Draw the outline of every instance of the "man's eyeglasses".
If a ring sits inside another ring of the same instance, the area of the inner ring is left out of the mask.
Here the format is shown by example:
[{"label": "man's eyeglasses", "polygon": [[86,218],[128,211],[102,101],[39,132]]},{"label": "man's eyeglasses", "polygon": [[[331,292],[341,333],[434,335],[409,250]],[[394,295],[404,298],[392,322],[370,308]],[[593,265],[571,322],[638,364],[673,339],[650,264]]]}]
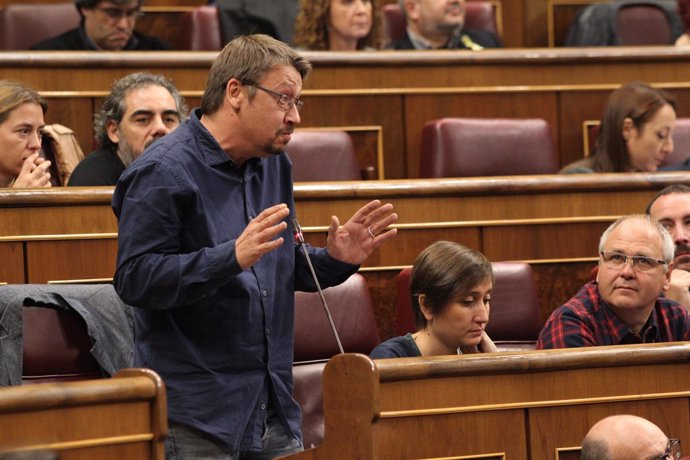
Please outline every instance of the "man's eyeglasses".
[{"label": "man's eyeglasses", "polygon": [[666,266],[668,263],[662,260],[645,256],[633,256],[611,251],[602,251],[600,254],[605,265],[611,268],[620,269],[626,265],[629,259],[632,261],[632,267],[637,271],[645,272],[646,271],[650,271],[661,265]]},{"label": "man's eyeglasses", "polygon": [[268,89],[248,80],[244,80],[240,82],[245,85],[254,87],[271,95],[276,97],[278,106],[284,110],[288,111],[295,107],[298,112],[300,112],[305,102],[300,99],[295,98],[289,95],[284,94]]},{"label": "man's eyeglasses", "polygon": [[108,8],[94,7],[93,9],[97,10],[101,12],[106,15],[109,19],[113,21],[117,21],[124,17],[128,20],[136,20],[144,16],[144,13],[137,8],[128,10],[123,10],[116,8]]},{"label": "man's eyeglasses", "polygon": [[668,441],[666,449],[663,455],[654,458],[653,460],[667,460],[669,459],[676,460],[680,459],[682,454],[681,450],[680,439],[670,438]]}]

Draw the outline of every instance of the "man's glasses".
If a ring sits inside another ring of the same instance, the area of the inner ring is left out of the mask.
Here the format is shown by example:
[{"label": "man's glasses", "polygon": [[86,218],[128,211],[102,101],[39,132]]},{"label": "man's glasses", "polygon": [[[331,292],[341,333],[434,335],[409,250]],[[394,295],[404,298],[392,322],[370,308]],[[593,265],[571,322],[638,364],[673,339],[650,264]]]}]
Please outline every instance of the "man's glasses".
[{"label": "man's glasses", "polygon": [[652,270],[661,265],[667,266],[667,262],[655,258],[644,256],[630,256],[621,253],[610,251],[602,251],[600,254],[605,265],[611,268],[617,269],[621,269],[627,264],[628,260],[631,260],[633,269],[643,272]]},{"label": "man's glasses", "polygon": [[284,94],[268,89],[248,80],[244,80],[240,82],[245,85],[254,87],[271,95],[277,98],[277,103],[279,107],[289,112],[294,106],[298,112],[300,112],[305,102],[300,99],[295,98],[289,95]]},{"label": "man's glasses", "polygon": [[128,10],[123,10],[116,8],[106,8],[94,7],[93,9],[97,10],[101,12],[106,15],[109,19],[113,21],[117,21],[122,18],[126,18],[128,20],[136,20],[144,16],[144,13],[137,8]]},{"label": "man's glasses", "polygon": [[653,460],[667,460],[669,459],[676,460],[680,459],[682,454],[681,450],[680,439],[670,438],[668,441],[666,449],[663,455],[654,458]]}]

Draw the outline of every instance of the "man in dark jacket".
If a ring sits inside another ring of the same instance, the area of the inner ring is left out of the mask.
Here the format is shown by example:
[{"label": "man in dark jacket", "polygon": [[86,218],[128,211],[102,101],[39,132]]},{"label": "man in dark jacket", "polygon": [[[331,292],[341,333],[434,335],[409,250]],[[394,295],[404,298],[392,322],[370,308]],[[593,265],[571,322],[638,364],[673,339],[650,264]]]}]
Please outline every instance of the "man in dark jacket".
[{"label": "man in dark jacket", "polygon": [[170,50],[171,46],[155,37],[142,34],[134,30],[137,21],[143,14],[141,10],[143,0],[77,0],[75,4],[81,16],[81,21],[79,26],[60,35],[40,42],[32,46],[32,50],[105,50],[109,51],[124,50]]},{"label": "man in dark jacket", "polygon": [[406,36],[392,43],[392,48],[397,49],[458,49],[481,50],[485,48],[502,47],[500,40],[491,32],[484,30],[464,28],[465,14],[465,0],[399,0],[400,6],[406,16],[407,26]]}]

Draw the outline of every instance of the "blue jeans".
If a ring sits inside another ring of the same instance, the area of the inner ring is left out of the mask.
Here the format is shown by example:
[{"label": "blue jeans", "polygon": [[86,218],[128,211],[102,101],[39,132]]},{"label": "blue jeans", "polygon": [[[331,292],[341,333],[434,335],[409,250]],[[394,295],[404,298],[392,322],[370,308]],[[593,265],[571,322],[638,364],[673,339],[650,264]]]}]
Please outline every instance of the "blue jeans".
[{"label": "blue jeans", "polygon": [[270,410],[264,427],[261,452],[245,451],[238,452],[230,450],[204,433],[178,424],[170,423],[168,435],[166,442],[166,460],[268,460],[279,456],[304,450],[301,441],[292,437],[290,433],[286,432],[274,411]]}]

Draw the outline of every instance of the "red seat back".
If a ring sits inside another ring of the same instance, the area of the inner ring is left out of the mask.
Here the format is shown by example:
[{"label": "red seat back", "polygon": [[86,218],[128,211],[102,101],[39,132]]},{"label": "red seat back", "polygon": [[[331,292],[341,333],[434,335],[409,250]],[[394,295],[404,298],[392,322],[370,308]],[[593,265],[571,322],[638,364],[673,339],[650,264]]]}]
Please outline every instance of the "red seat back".
[{"label": "red seat back", "polygon": [[80,16],[74,3],[38,3],[34,4],[12,4],[6,5],[0,9],[0,50],[27,50],[34,44],[61,34],[78,26],[80,21]]},{"label": "red seat back", "polygon": [[[323,292],[345,352],[357,352],[367,354],[381,342],[366,279],[361,274],[355,274],[340,285],[326,289]],[[294,362],[328,359],[339,353],[338,347],[319,297],[318,293],[295,292],[295,323]]]},{"label": "red seat back", "polygon": [[218,9],[216,6],[205,5],[196,7],[182,15],[180,21],[180,28],[181,34],[179,43],[182,50],[205,51],[211,51],[222,50],[223,44]]},{"label": "red seat back", "polygon": [[362,180],[362,176],[351,137],[347,132],[338,130],[314,131],[298,131],[294,132],[287,148],[287,152],[293,164],[293,177],[295,182],[314,181]]},{"label": "red seat back", "polygon": [[548,123],[541,119],[486,119],[464,118],[444,118],[427,122],[422,129],[420,160],[420,176],[433,178],[452,177],[513,175],[536,174],[552,174],[558,172],[559,162]]}]

